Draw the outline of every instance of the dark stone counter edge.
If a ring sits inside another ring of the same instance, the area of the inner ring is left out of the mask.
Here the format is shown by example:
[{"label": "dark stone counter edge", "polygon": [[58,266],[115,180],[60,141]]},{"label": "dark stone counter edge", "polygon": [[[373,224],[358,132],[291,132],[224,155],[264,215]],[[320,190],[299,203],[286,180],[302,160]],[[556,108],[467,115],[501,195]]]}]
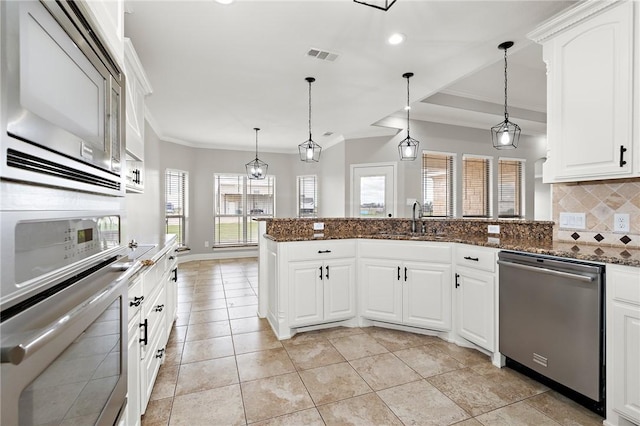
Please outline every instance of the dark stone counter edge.
[{"label": "dark stone counter edge", "polygon": [[[570,249],[565,250],[557,248],[543,248],[504,243],[497,243],[475,239],[469,239],[423,235],[418,236],[400,235],[362,235],[343,237],[327,236],[319,238],[291,237],[276,238],[264,233],[264,237],[275,242],[318,241],[345,239],[373,239],[396,240],[457,243],[489,247],[507,250],[526,252],[582,260],[596,262],[622,265],[636,267],[640,267],[640,250],[634,249],[626,249],[623,247],[605,247],[606,250],[614,250],[618,249],[622,252],[626,251],[630,253],[637,252],[634,258],[626,258],[604,254],[600,255],[592,253],[583,253],[571,251]],[[583,250],[592,249],[596,249],[598,246],[588,245],[576,245],[575,246]],[[560,243],[564,245],[571,245],[571,243]]]}]

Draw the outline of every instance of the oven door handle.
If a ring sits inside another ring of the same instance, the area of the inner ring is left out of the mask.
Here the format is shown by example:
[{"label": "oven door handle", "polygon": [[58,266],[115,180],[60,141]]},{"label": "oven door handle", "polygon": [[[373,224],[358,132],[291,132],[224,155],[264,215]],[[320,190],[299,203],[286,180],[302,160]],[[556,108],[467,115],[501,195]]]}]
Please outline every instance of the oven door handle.
[{"label": "oven door handle", "polygon": [[120,286],[125,283],[122,276],[101,291],[74,308],[47,326],[36,331],[22,342],[18,344],[0,348],[0,362],[18,365],[36,352],[49,344],[65,331],[64,330],[98,304],[110,298],[112,294],[118,291]]},{"label": "oven door handle", "polygon": [[511,267],[524,270],[531,271],[539,272],[580,281],[587,282],[591,282],[595,280],[595,276],[589,276],[566,272],[545,268],[533,266],[524,265],[517,263],[515,263],[499,260],[498,259],[497,263],[504,266]]}]

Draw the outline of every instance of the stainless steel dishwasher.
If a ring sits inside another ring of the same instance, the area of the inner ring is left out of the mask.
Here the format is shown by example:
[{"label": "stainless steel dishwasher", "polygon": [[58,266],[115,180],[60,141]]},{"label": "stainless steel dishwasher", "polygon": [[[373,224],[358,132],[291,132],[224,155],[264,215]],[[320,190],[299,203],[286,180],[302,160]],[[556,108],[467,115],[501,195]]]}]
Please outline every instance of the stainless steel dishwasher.
[{"label": "stainless steel dishwasher", "polygon": [[499,255],[499,351],[506,357],[508,366],[525,367],[522,371],[535,377],[536,373],[551,380],[550,384],[560,384],[557,388],[598,413],[603,414],[605,393],[604,378],[604,266],[554,257],[515,252],[501,251]]}]

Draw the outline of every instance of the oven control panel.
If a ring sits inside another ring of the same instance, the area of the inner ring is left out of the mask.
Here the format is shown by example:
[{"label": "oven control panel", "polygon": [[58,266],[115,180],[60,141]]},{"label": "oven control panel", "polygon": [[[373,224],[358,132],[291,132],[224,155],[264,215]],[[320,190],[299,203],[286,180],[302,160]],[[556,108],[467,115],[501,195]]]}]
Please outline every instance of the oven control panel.
[{"label": "oven control panel", "polygon": [[120,245],[120,216],[102,216],[98,217],[43,221],[26,221],[18,223],[15,228],[15,273],[16,283],[20,283],[90,257]]}]

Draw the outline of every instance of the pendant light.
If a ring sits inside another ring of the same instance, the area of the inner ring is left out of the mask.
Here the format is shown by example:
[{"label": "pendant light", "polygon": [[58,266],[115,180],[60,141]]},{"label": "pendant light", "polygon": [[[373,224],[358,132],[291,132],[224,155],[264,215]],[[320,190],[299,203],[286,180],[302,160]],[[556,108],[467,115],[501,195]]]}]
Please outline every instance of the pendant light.
[{"label": "pendant light", "polygon": [[306,77],[305,79],[309,85],[309,117],[308,121],[309,125],[309,139],[306,141],[298,145],[299,150],[300,160],[306,162],[318,162],[321,154],[322,147],[316,143],[312,140],[311,121],[311,85],[316,79],[312,77]]},{"label": "pendant light", "polygon": [[520,136],[521,130],[519,126],[509,120],[507,108],[507,50],[515,44],[511,41],[507,41],[500,44],[498,48],[505,51],[504,52],[504,121],[492,127],[491,131],[493,147],[497,149],[512,149],[517,148]]},{"label": "pendant light", "polygon": [[258,157],[258,132],[261,128],[254,128],[256,135],[256,155],[255,160],[250,162],[245,165],[248,178],[254,180],[265,179],[267,172],[268,164],[262,161]]},{"label": "pendant light", "polygon": [[416,140],[410,137],[410,109],[409,86],[409,80],[414,74],[409,72],[402,75],[402,77],[407,79],[407,104],[405,108],[407,112],[407,137],[399,143],[398,148],[400,160],[405,161],[411,161],[416,159],[418,154],[419,141]]}]

